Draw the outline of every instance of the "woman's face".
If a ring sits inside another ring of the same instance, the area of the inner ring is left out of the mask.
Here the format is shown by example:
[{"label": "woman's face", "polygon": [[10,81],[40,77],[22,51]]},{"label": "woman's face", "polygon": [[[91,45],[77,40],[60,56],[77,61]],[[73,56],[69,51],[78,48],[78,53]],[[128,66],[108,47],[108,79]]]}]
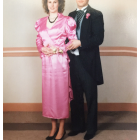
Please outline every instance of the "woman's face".
[{"label": "woman's face", "polygon": [[48,0],[47,4],[48,6],[48,8],[50,13],[54,13],[58,12],[59,3],[58,0]]}]

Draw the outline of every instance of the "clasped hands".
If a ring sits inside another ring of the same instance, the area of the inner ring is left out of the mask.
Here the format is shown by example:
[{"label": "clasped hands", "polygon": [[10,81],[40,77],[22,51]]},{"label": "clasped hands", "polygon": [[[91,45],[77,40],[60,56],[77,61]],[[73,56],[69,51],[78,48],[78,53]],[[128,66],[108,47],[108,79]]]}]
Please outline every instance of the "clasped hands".
[{"label": "clasped hands", "polygon": [[[58,47],[56,47],[52,46],[51,44],[49,48],[48,45],[49,47],[49,43],[47,46],[42,47],[41,51],[45,54],[45,55],[50,56],[54,54],[55,54],[55,50],[58,50]],[[80,40],[71,40],[71,44],[69,46],[68,45],[66,49],[69,50],[77,49],[77,48],[82,45],[81,44]]]},{"label": "clasped hands", "polygon": [[[41,50],[45,55],[50,56],[54,54],[55,53],[54,49],[55,50],[59,49],[57,47],[51,46],[48,44],[48,45],[41,48]],[[48,47],[49,45],[50,47]]]}]

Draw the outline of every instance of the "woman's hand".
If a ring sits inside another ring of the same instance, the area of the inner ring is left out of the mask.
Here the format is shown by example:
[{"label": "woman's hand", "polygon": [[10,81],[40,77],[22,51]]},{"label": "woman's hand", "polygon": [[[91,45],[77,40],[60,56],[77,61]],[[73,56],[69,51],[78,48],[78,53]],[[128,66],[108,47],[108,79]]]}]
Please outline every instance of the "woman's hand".
[{"label": "woman's hand", "polygon": [[47,46],[49,46],[49,44],[46,46],[42,47],[41,51],[46,55],[51,55],[52,53],[52,49],[51,49]]},{"label": "woman's hand", "polygon": [[43,47],[41,48],[43,49],[41,49],[44,54],[48,56],[50,56],[54,54],[55,54],[55,50],[57,50],[57,48],[53,46],[52,45],[49,49],[48,45],[49,47],[49,43],[47,46]]},{"label": "woman's hand", "polygon": [[71,50],[76,49],[80,46],[81,46],[81,41],[79,40],[71,40],[72,43],[67,47],[67,50]]}]

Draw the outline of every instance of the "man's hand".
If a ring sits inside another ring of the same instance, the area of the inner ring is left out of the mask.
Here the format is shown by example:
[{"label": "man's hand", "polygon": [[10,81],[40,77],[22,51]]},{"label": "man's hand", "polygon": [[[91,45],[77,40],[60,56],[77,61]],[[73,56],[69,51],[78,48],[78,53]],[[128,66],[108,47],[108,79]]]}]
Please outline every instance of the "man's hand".
[{"label": "man's hand", "polygon": [[72,43],[67,47],[67,50],[71,50],[76,49],[80,46],[81,46],[81,41],[79,40],[71,40]]}]

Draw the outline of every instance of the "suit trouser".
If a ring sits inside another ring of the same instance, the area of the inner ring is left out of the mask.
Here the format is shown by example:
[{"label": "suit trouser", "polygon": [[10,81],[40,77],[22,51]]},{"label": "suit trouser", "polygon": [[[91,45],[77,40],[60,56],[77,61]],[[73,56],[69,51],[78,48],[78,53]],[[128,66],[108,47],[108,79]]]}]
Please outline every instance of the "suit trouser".
[{"label": "suit trouser", "polygon": [[97,130],[97,86],[96,82],[88,73],[84,68],[81,62],[80,61],[79,56],[76,56],[72,54],[70,54],[70,72],[71,80],[73,91],[74,98],[71,102],[70,104],[71,108],[71,116],[72,130],[77,131],[82,130],[80,129],[85,129],[85,125],[84,106],[84,102],[83,93],[85,93],[87,104],[88,109],[87,120],[87,125],[86,130],[87,128],[87,133],[92,134],[96,132]]}]

